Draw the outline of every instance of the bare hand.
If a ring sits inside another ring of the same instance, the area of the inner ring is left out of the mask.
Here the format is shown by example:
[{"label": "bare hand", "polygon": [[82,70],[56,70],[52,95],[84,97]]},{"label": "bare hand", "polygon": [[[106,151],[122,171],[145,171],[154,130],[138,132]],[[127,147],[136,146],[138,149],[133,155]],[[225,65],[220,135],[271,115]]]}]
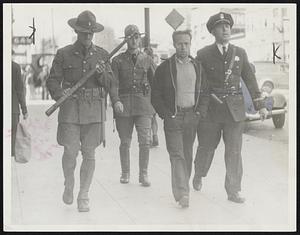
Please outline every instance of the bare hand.
[{"label": "bare hand", "polygon": [[269,112],[268,111],[266,108],[263,108],[259,110],[259,114],[262,121],[264,121],[267,117]]},{"label": "bare hand", "polygon": [[28,113],[26,113],[23,115],[23,119],[26,120],[28,117],[29,116]]},{"label": "bare hand", "polygon": [[98,64],[97,62],[96,68],[98,73],[100,74],[104,72],[106,68],[105,62],[102,60],[101,61],[100,60]]},{"label": "bare hand", "polygon": [[118,113],[122,113],[124,108],[122,103],[119,101],[117,101],[114,105],[114,110]]},{"label": "bare hand", "polygon": [[71,88],[66,88],[68,89],[64,89],[63,92],[63,96],[64,96],[68,93]]}]

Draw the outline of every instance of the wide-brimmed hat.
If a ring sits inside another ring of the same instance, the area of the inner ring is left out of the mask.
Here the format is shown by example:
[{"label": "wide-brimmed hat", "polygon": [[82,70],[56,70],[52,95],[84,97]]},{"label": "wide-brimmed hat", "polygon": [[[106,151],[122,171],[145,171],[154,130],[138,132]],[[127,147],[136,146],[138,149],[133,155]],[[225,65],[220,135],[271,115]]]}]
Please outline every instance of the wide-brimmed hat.
[{"label": "wide-brimmed hat", "polygon": [[101,32],[103,29],[104,31],[104,26],[96,22],[96,18],[94,14],[91,12],[87,10],[79,14],[77,18],[70,18],[72,19],[68,20],[68,24],[74,29],[80,32],[86,33],[90,33]]},{"label": "wide-brimmed hat", "polygon": [[140,33],[138,27],[135,25],[131,24],[131,25],[126,26],[124,32],[125,37],[132,36],[130,35],[136,34],[141,35],[144,33]]},{"label": "wide-brimmed hat", "polygon": [[232,27],[234,23],[231,14],[230,14],[223,12],[219,12],[219,13],[214,15],[210,17],[206,25],[209,32],[211,33],[212,30],[217,24],[222,23],[226,23],[230,25],[230,27]]}]

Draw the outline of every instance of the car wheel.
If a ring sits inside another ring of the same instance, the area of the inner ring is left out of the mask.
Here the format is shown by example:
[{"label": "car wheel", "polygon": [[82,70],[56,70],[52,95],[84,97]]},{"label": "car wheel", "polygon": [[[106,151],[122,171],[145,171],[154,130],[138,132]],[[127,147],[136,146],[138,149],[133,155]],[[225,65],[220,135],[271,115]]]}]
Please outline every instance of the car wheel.
[{"label": "car wheel", "polygon": [[285,118],[285,113],[281,113],[283,114],[280,114],[272,116],[273,123],[275,127],[275,128],[279,129],[283,127],[284,126]]}]

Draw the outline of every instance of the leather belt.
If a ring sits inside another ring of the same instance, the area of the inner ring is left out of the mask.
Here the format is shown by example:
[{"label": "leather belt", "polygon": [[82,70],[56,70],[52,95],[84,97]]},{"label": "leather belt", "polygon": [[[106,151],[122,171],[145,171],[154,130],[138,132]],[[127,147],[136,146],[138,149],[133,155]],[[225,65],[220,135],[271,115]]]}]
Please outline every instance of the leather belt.
[{"label": "leather belt", "polygon": [[143,93],[143,91],[141,87],[137,86],[134,86],[130,88],[125,88],[119,89],[119,94],[130,94],[139,93]]},{"label": "leather belt", "polygon": [[183,107],[177,106],[177,111],[182,112],[189,112],[194,110],[194,106],[188,107]]}]

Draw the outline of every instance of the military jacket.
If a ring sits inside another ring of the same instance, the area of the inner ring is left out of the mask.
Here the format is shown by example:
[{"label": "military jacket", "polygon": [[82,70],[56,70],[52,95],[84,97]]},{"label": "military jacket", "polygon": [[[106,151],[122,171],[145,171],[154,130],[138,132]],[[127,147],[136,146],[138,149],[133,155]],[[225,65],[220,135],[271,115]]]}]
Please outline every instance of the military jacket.
[{"label": "military jacket", "polygon": [[[219,103],[211,97],[210,99],[207,118],[217,122],[238,121],[245,120],[245,108],[244,99],[241,87],[241,80],[242,78],[247,87],[254,102],[255,108],[258,110],[265,106],[261,98],[261,93],[258,87],[256,78],[250,66],[245,50],[239,47],[229,44],[227,53],[225,59],[218,49],[216,44],[212,44],[202,49],[197,52],[197,58],[202,64],[206,72],[208,81],[210,88],[210,92],[218,96],[223,101],[223,105]],[[236,47],[236,53],[235,53],[233,66],[231,70],[231,74],[226,82],[226,74],[228,71],[231,60],[233,56],[233,47]]]},{"label": "military jacket", "polygon": [[119,114],[113,114],[116,116],[127,116],[143,115],[152,116],[155,112],[153,107],[151,103],[151,87],[153,79],[155,66],[153,61],[151,57],[145,53],[141,52],[138,53],[136,63],[134,64],[130,53],[127,51],[113,58],[112,63],[112,69],[118,84],[118,92],[120,99],[123,104],[124,109],[123,113]]},{"label": "military jacket", "polygon": [[[118,99],[116,84],[109,63],[105,72],[101,74],[95,73],[75,94],[67,99],[60,107],[58,118],[58,122],[67,123],[85,124],[94,123],[105,121],[105,110],[102,109],[102,102],[106,95],[104,90],[109,92],[112,102],[115,103]],[[70,88],[87,73],[94,68],[99,60],[105,61],[108,57],[108,52],[101,48],[92,44],[85,54],[83,48],[78,41],[72,44],[58,50],[53,62],[46,84],[51,96],[54,100],[58,100],[62,95],[65,88]],[[104,87],[102,82],[103,76],[106,76],[111,82],[108,87]]]}]

